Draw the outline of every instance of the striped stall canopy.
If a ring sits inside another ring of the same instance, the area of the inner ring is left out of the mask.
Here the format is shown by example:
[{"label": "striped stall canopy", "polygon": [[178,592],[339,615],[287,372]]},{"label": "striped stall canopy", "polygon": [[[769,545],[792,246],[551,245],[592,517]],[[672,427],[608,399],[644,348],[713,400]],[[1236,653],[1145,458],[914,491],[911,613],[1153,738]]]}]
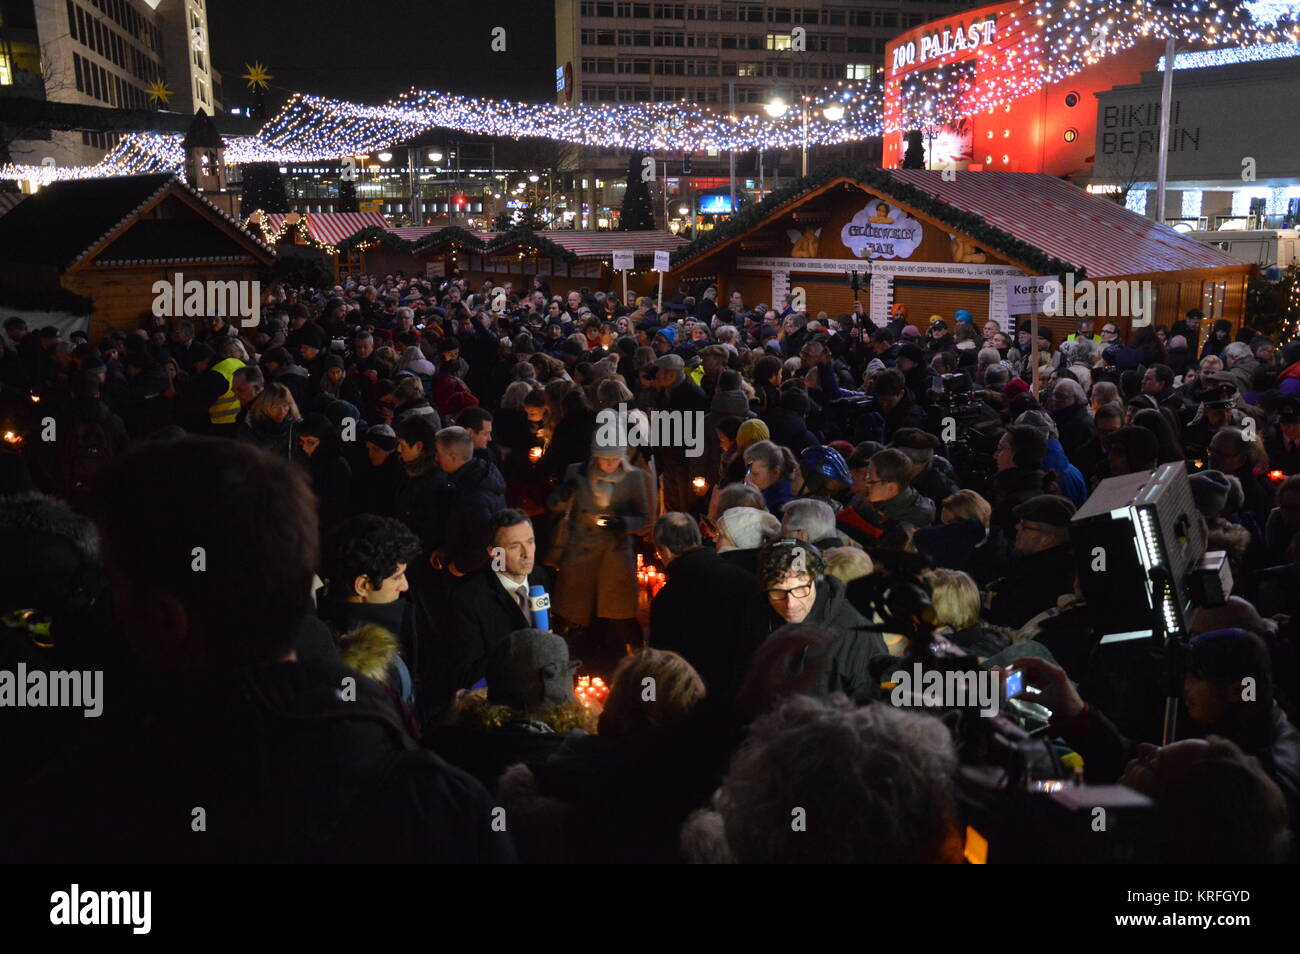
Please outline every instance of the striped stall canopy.
[{"label": "striped stall canopy", "polygon": [[[375,227],[388,230],[388,223],[380,212],[329,212],[327,213],[304,213],[303,217],[306,221],[307,233],[316,241],[333,246],[366,228]],[[287,213],[266,213],[265,218],[272,234],[277,236],[284,226]]]},{"label": "striped stall canopy", "polygon": [[1001,172],[957,172],[952,182],[943,180],[943,171],[893,169],[888,172],[893,179],[915,186],[956,209],[977,214],[988,223],[1060,260],[1085,268],[1089,279],[1161,272],[1239,267],[1242,263],[1226,253],[1129,210],[1107,198],[1087,192],[1077,186],[1048,175]]},{"label": "striped stall canopy", "polygon": [[[407,226],[387,230],[390,234],[407,241],[414,241],[433,236],[444,230],[447,226]],[[485,242],[489,241],[497,236],[498,232],[471,230],[471,234],[479,240]]]},{"label": "striped stall canopy", "polygon": [[604,231],[556,230],[538,232],[539,236],[549,240],[582,258],[607,257],[614,251],[631,250],[638,256],[650,256],[656,251],[671,251],[686,243],[685,239],[666,231]]}]

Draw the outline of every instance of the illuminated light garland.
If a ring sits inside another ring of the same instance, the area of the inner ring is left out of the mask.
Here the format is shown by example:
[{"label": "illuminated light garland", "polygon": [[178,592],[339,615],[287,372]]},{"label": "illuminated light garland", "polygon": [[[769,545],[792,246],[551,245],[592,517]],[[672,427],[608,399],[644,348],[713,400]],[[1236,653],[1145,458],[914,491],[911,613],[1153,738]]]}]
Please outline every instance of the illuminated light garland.
[{"label": "illuminated light garland", "polygon": [[[840,83],[809,98],[806,138],[801,107],[775,119],[765,114],[734,116],[686,102],[642,104],[530,104],[413,90],[379,107],[296,93],[256,137],[230,139],[226,152],[227,163],[272,162],[281,164],[329,161],[388,148],[440,127],[480,135],[544,138],[592,147],[664,151],[741,151],[846,144],[910,128],[925,128],[1004,107],[1146,40],[1173,37],[1179,44],[1212,48],[1253,48],[1300,43],[1300,3],[1264,0],[1228,8],[1213,2],[1181,2],[1159,7],[1147,0],[1022,0],[1022,11],[1013,15],[995,42],[981,46],[971,60],[939,66],[907,80],[889,79],[891,97],[904,104],[900,115],[883,117],[884,90],[876,83]],[[0,178],[29,180],[39,187],[57,180],[181,170],[184,159],[180,136],[138,132],[125,137],[100,163],[90,167],[0,166]],[[825,121],[820,108],[832,102],[845,108],[842,120]],[[975,69],[984,80],[975,84]]]}]

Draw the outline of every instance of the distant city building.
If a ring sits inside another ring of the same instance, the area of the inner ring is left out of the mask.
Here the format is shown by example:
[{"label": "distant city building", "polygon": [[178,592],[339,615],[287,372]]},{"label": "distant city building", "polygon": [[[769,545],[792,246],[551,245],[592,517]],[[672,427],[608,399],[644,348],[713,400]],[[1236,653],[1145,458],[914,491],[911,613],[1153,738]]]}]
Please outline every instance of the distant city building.
[{"label": "distant city building", "polygon": [[[886,44],[900,32],[974,4],[918,0],[810,0],[806,2],[625,2],[621,0],[556,0],[556,101],[562,104],[623,104],[687,101],[727,112],[734,98],[736,114],[754,114],[776,97],[798,109],[799,99],[843,81],[868,81],[884,68]],[[659,154],[659,187],[653,190],[657,216],[687,220],[677,209],[710,207],[720,213],[729,202],[729,155],[692,154],[689,173],[683,172],[683,153]],[[566,210],[585,227],[611,226],[621,205],[627,162],[627,153],[572,149],[567,159],[572,197]],[[767,153],[760,163],[753,151],[737,156],[737,194],[755,199],[781,179],[800,174],[800,150]],[[879,159],[879,142],[851,146],[859,159]],[[817,148],[816,156],[829,155],[832,150]]]},{"label": "distant city building", "polygon": [[[16,0],[4,3],[0,26],[0,98],[12,96],[123,109],[147,109],[155,107],[150,95],[163,83],[169,92],[163,109],[189,115],[201,108],[212,116],[221,110],[220,78],[211,65],[206,0]],[[50,156],[59,166],[94,164],[117,142],[118,134],[87,131],[23,131],[24,137],[8,144],[12,160],[37,164]]]}]

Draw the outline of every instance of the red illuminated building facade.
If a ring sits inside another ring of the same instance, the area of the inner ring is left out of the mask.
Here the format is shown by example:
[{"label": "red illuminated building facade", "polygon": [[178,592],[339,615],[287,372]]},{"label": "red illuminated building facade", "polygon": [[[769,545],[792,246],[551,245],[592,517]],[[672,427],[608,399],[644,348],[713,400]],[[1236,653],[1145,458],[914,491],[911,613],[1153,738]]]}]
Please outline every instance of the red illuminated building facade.
[{"label": "red illuminated building facade", "polygon": [[[1097,93],[1140,80],[1142,72],[1151,70],[1163,51],[1161,40],[1141,40],[1124,52],[1114,53],[1057,83],[1043,86],[1039,82],[1041,39],[1034,24],[1021,20],[1027,4],[1007,2],[936,20],[901,34],[886,47],[884,117],[886,130],[882,163],[885,168],[902,167],[909,129],[922,131],[928,168],[1042,173],[1073,178],[1090,173],[1095,153]],[[1015,96],[1018,83],[1032,91]]]}]

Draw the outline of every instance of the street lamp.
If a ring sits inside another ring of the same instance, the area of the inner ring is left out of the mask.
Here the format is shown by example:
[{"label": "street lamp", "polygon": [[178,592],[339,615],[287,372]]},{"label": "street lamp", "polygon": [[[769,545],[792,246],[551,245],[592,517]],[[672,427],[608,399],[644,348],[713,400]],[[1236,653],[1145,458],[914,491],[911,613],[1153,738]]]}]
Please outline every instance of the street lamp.
[{"label": "street lamp", "polygon": [[531,174],[528,178],[531,183],[535,183],[539,182],[540,176],[537,174]]},{"label": "street lamp", "polygon": [[383,151],[378,154],[378,158],[380,162],[387,163],[393,158],[392,153],[387,151]]},{"label": "street lamp", "polygon": [[764,107],[765,112],[773,118],[781,118],[788,110],[788,105],[779,97],[775,97],[768,103]]},{"label": "street lamp", "polygon": [[843,118],[845,111],[842,105],[836,103],[832,103],[825,106],[822,111],[823,115],[828,121],[837,122]]},{"label": "street lamp", "polygon": [[680,205],[677,210],[679,215],[685,217],[689,212],[689,207],[685,205]]},{"label": "street lamp", "polygon": [[433,150],[428,153],[429,160],[435,163],[440,162],[443,158],[443,154],[439,151]]}]

